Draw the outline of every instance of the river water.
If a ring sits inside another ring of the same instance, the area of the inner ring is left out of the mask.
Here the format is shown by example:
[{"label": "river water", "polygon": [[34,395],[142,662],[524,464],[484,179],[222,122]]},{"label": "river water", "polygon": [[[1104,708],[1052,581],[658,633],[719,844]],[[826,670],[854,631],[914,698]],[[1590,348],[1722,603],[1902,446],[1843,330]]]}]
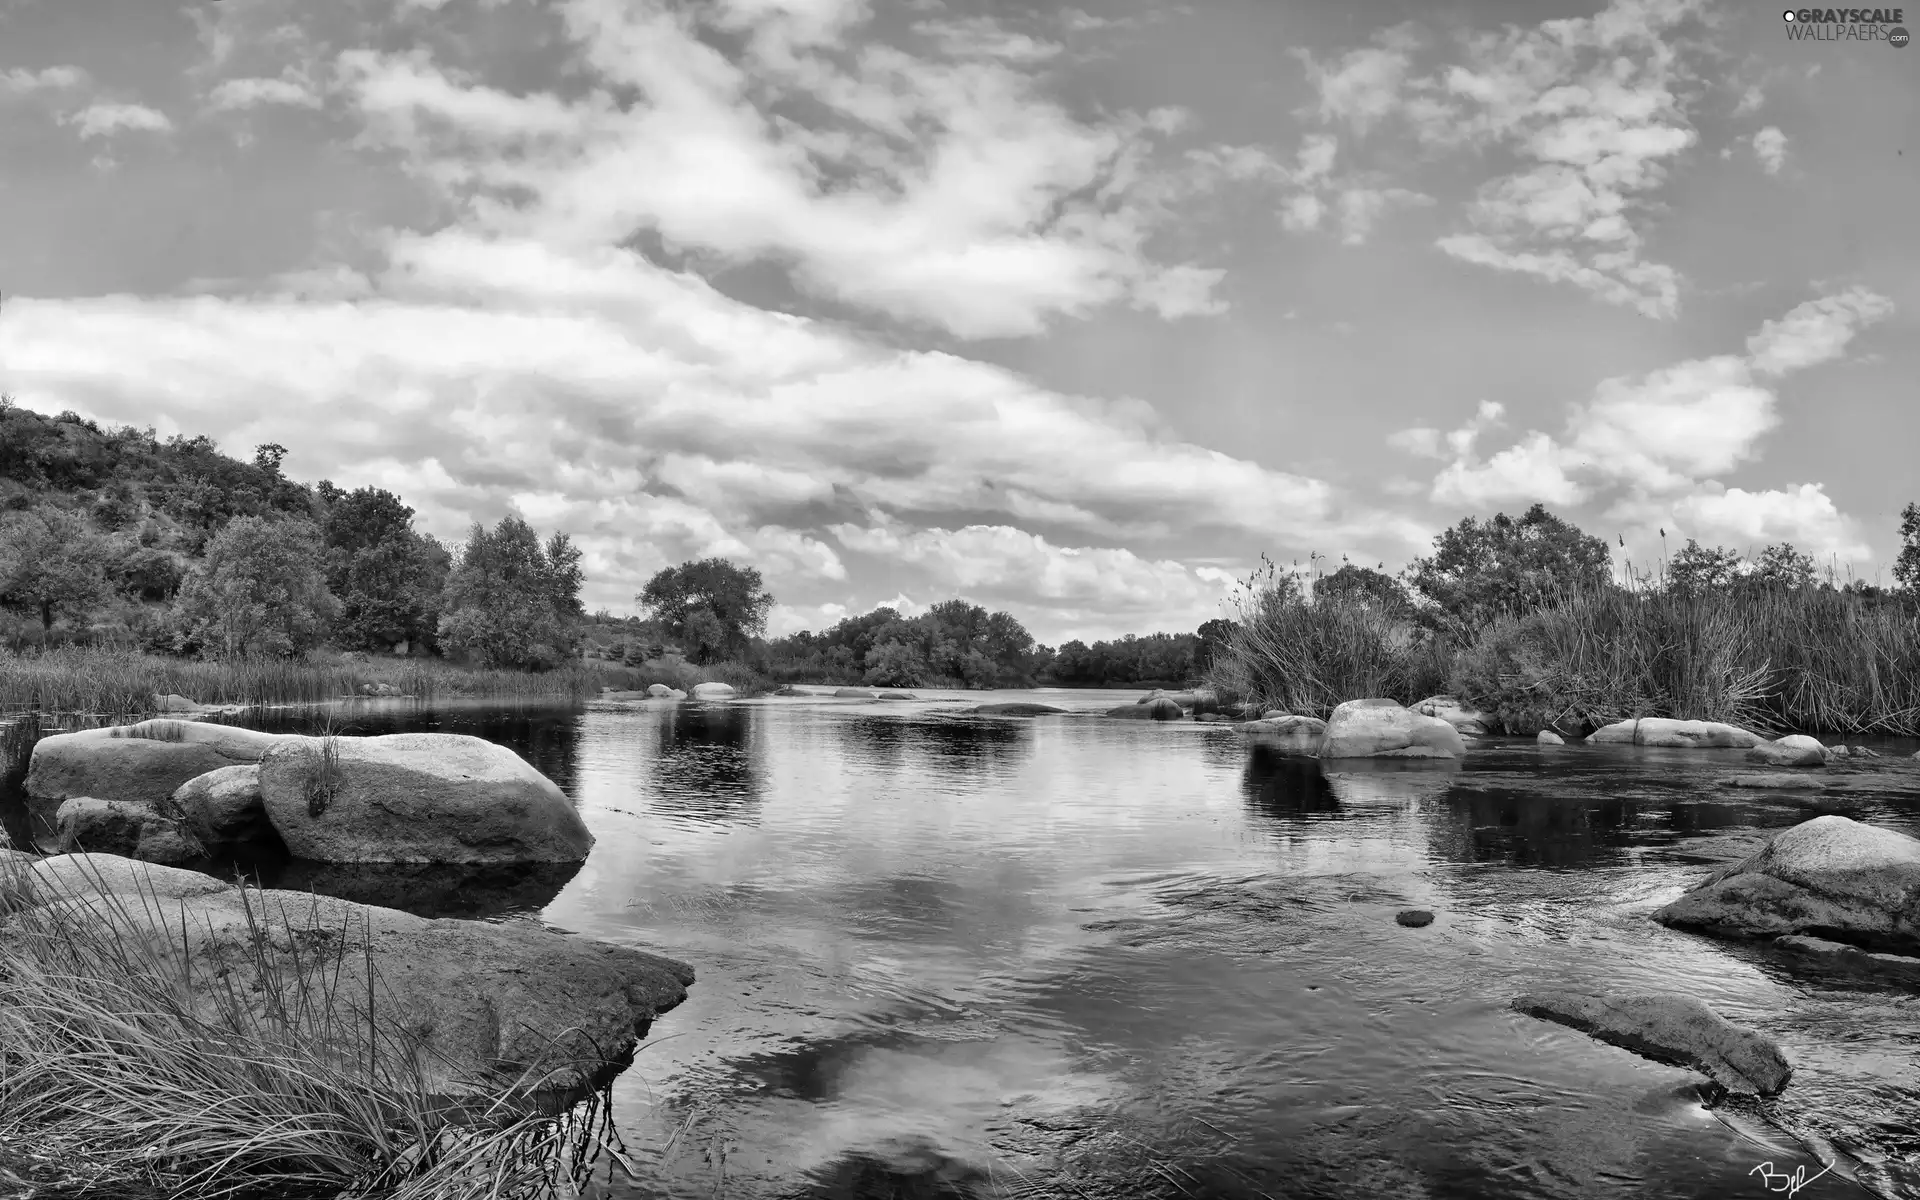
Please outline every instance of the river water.
[{"label": "river water", "polygon": [[[423,729],[476,733],[515,748],[571,794],[599,841],[583,869],[553,877],[441,881],[291,870],[284,881],[436,913],[536,911],[553,926],[686,959],[700,974],[686,1004],[661,1019],[615,1090],[615,1113],[639,1178],[617,1175],[601,1194],[625,1197],[1702,1197],[1786,1194],[1801,1168],[1805,1197],[1920,1196],[1920,996],[1781,962],[1763,950],[1661,928],[1647,914],[1765,833],[1827,810],[1920,836],[1920,769],[1861,772],[1820,803],[1719,789],[1712,780],[1739,768],[1740,754],[1485,740],[1459,766],[1353,764],[1336,769],[1249,751],[1227,726],[1104,721],[1089,714],[1137,694],[1077,692],[922,694],[918,703],[776,698],[721,704],[655,702],[556,710],[358,708],[341,714],[347,734]],[[1709,1106],[1699,1078],[1509,1010],[1518,991],[1561,986],[1686,991],[1777,1039],[1797,1071],[1789,1089],[1762,1109]],[[960,710],[984,699],[1040,699],[1085,712],[1037,719],[971,718]],[[1841,1151],[1840,1170],[1820,1176],[1822,1138]],[[1425,929],[1394,922],[1405,907],[1437,914]]]}]

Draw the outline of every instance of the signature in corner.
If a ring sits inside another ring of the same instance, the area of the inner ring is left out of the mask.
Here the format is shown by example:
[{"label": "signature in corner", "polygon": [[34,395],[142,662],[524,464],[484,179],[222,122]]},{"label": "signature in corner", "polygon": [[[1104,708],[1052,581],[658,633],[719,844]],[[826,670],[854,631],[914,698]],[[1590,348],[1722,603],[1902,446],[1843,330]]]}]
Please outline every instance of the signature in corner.
[{"label": "signature in corner", "polygon": [[1830,1165],[1811,1177],[1806,1176],[1806,1166],[1798,1167],[1790,1173],[1775,1170],[1772,1161],[1762,1163],[1749,1172],[1749,1176],[1759,1174],[1767,1191],[1784,1192],[1790,1197],[1831,1170]]}]

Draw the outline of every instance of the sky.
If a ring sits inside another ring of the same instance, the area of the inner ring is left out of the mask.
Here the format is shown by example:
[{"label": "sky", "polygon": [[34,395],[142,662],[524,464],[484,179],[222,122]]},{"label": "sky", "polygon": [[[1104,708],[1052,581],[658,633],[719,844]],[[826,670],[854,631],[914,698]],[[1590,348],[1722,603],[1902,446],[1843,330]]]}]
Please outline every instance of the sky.
[{"label": "sky", "polygon": [[1842,574],[1887,581],[1902,505],[1919,499],[1920,51],[1879,39],[1791,39],[1779,9],[1691,0],[1569,2],[1237,0],[1021,4],[996,0],[193,0],[0,0],[0,388],[26,408],[213,438],[236,458],[279,442],[293,478],[393,489],[443,539],[513,511],[583,547],[587,606],[625,613],[655,570],[716,555],[759,568],[777,600],[768,632],[816,629],[887,602],[910,613],[952,596],[1016,614],[1043,643],[1195,628],[1260,561],[1403,566],[1457,520],[1546,503],[1642,567],[1694,539],[1747,552],[1786,540]]}]

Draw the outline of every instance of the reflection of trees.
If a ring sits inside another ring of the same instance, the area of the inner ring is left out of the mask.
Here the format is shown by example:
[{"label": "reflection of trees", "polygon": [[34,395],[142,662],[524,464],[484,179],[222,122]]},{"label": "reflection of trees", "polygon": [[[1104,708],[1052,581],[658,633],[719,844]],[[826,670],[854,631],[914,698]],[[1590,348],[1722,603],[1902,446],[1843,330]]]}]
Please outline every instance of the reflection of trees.
[{"label": "reflection of trees", "polygon": [[885,715],[861,715],[833,722],[848,761],[872,763],[877,759],[894,768],[904,766],[909,758],[918,759],[914,765],[940,771],[972,774],[1003,766],[1024,757],[1031,749],[1032,729],[1023,723],[956,719],[938,716],[907,718]]},{"label": "reflection of trees", "polygon": [[1315,816],[1338,816],[1341,812],[1340,804],[1322,774],[1317,760],[1279,754],[1267,747],[1256,744],[1248,751],[1241,786],[1249,806],[1262,815],[1283,820]]},{"label": "reflection of trees", "polygon": [[1429,847],[1438,857],[1461,862],[1500,862],[1518,866],[1572,867],[1606,862],[1637,840],[1632,831],[1642,808],[1637,799],[1618,797],[1569,797],[1553,794],[1554,778],[1543,775],[1538,789],[1498,788],[1456,788],[1448,797],[1444,811],[1435,806],[1429,826]]},{"label": "reflection of trees", "polygon": [[654,803],[660,810],[708,820],[736,820],[748,815],[758,806],[763,790],[762,750],[753,726],[755,709],[748,706],[678,704],[656,710],[657,754],[653,781]]}]

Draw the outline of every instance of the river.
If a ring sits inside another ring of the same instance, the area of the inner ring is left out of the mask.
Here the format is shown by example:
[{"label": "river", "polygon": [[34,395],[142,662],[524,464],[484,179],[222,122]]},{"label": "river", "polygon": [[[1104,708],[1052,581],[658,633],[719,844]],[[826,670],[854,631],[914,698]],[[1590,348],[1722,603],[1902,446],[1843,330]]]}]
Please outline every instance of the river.
[{"label": "river", "polygon": [[[1227,726],[1104,721],[1090,715],[1138,693],[1045,692],[926,693],[915,703],[776,698],[720,704],[656,702],[547,710],[362,705],[339,714],[345,734],[424,729],[475,733],[515,748],[569,792],[599,841],[583,869],[549,878],[433,880],[291,870],[280,880],[437,913],[536,911],[552,926],[681,957],[700,973],[685,1005],[662,1018],[615,1090],[615,1114],[640,1180],[616,1179],[602,1194],[623,1197],[1111,1196],[1282,1197],[1732,1197],[1778,1193],[1801,1167],[1806,1198],[1920,1195],[1920,996],[1784,963],[1758,948],[1661,928],[1647,914],[1762,834],[1812,816],[1809,801],[1715,788],[1740,754],[1484,740],[1461,765],[1328,766],[1250,752]],[[1698,1077],[1509,1011],[1517,991],[1559,985],[1686,991],[1778,1039],[1797,1074],[1765,1109],[1709,1108]],[[1920,836],[1920,770],[1880,774],[1819,808]],[[1035,719],[973,718],[960,708],[985,700],[1036,699],[1085,711]],[[1843,1172],[1825,1174],[1807,1144],[1823,1137],[1846,1153]],[[1424,929],[1395,923],[1406,907],[1437,914]]]}]

